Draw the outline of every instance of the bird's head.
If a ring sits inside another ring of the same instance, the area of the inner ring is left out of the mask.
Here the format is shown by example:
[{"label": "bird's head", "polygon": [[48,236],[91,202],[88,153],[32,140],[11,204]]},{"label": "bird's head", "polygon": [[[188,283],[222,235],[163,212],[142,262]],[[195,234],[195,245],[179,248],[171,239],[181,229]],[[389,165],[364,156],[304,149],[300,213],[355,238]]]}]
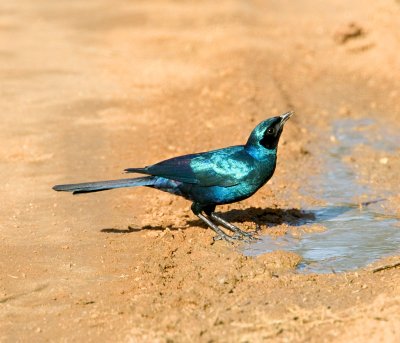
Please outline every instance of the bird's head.
[{"label": "bird's head", "polygon": [[285,123],[295,112],[291,111],[279,116],[273,117],[263,121],[255,127],[250,136],[246,144],[246,149],[266,149],[272,151],[276,151],[277,146]]}]

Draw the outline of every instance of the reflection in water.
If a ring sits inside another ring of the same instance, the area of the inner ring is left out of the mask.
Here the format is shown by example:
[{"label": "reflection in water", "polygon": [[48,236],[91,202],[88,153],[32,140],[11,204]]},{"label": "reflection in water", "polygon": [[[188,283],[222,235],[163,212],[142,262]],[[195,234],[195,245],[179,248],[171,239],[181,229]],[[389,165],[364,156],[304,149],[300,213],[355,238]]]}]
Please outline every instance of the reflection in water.
[{"label": "reflection in water", "polygon": [[382,257],[400,251],[400,228],[398,218],[384,214],[379,212],[381,199],[374,201],[361,207],[350,203],[355,197],[372,194],[368,187],[357,183],[352,171],[341,159],[344,155],[349,155],[356,144],[373,144],[374,148],[392,150],[394,144],[398,147],[398,142],[392,137],[385,142],[371,142],[357,129],[361,126],[370,125],[371,121],[358,121],[344,120],[336,123],[334,127],[334,133],[339,142],[329,153],[325,160],[327,172],[320,176],[315,182],[315,187],[327,202],[327,207],[311,209],[315,216],[314,220],[307,221],[310,223],[319,223],[328,229],[322,233],[303,234],[300,238],[288,235],[274,239],[269,236],[265,236],[259,241],[246,247],[244,253],[248,255],[256,255],[273,250],[282,249],[295,252],[303,256],[303,262],[299,267],[300,271],[325,273],[334,271],[339,272],[353,269],[364,266]]}]

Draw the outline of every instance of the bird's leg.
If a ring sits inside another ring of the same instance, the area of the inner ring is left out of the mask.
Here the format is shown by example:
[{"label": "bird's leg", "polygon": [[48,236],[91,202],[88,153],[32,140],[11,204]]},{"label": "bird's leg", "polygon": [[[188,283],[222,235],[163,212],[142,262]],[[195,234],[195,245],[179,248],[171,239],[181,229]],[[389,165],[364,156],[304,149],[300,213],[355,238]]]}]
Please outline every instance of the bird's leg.
[{"label": "bird's leg", "polygon": [[224,232],[216,225],[210,220],[201,213],[195,214],[212,229],[218,235],[217,237],[224,240],[228,242],[234,242],[234,241],[236,238],[231,237]]},{"label": "bird's leg", "polygon": [[[211,220],[212,216],[215,210],[216,205],[205,205],[197,203],[193,203],[191,207],[193,213],[197,216],[210,227],[213,231],[217,233],[217,235],[214,240],[222,239],[226,241],[232,242],[235,240],[243,239],[243,235],[238,234],[238,232],[233,229],[231,224],[227,222],[216,216],[219,219],[216,219],[219,223],[231,231],[235,232],[235,236],[230,236],[225,233],[222,229]],[[242,231],[238,227],[237,230]],[[225,225],[231,225],[228,227]]]},{"label": "bird's leg", "polygon": [[235,233],[234,237],[242,238],[243,237],[247,237],[248,239],[252,239],[256,240],[258,238],[253,237],[253,233],[242,231],[241,229],[225,220],[219,216],[214,212],[210,212],[209,216],[227,229]]}]

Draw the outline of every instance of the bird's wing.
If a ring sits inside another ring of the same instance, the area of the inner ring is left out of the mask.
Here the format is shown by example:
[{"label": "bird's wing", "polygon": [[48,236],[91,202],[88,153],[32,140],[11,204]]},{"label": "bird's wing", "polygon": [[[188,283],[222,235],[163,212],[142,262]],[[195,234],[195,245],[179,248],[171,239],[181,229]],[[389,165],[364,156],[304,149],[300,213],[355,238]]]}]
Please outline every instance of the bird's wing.
[{"label": "bird's wing", "polygon": [[246,153],[243,146],[237,146],[201,153],[181,156],[166,160],[144,168],[131,168],[124,170],[127,172],[134,172],[163,177],[177,181],[205,186],[222,186],[229,187],[239,184],[251,171],[254,166],[251,156]]}]

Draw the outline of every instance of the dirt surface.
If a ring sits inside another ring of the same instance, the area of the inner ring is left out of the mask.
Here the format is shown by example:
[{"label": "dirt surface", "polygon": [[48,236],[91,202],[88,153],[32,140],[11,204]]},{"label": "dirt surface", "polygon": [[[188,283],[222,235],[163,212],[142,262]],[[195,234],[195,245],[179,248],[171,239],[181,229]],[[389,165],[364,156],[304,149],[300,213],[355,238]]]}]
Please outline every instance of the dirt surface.
[{"label": "dirt surface", "polygon": [[[322,342],[391,342],[400,341],[400,256],[394,256],[353,272],[319,275],[298,273],[295,269],[302,257],[281,250],[254,258],[242,256],[239,246],[212,241],[213,233],[192,216],[187,201],[150,189],[118,190],[74,197],[50,190],[57,183],[120,178],[123,168],[143,166],[176,155],[243,143],[257,122],[292,109],[297,113],[286,125],[280,144],[277,170],[272,180],[249,200],[219,208],[226,218],[251,231],[258,222],[263,234],[279,234],[295,228],[294,223],[311,214],[302,211],[303,207],[323,203],[317,191],[306,192],[313,177],[325,171],[320,158],[335,141],[330,132],[333,121],[339,118],[372,118],[375,124],[365,129],[378,140],[381,126],[398,134],[400,127],[400,56],[400,3],[394,0],[316,1],[110,1],[3,1],[0,11],[0,153],[1,199],[0,216],[0,341],[235,342],[287,341]],[[361,182],[371,184],[377,194],[392,191],[384,205],[388,212],[400,214],[399,150],[383,153],[363,144],[345,159],[353,167]],[[376,269],[389,264],[392,268]]]}]

